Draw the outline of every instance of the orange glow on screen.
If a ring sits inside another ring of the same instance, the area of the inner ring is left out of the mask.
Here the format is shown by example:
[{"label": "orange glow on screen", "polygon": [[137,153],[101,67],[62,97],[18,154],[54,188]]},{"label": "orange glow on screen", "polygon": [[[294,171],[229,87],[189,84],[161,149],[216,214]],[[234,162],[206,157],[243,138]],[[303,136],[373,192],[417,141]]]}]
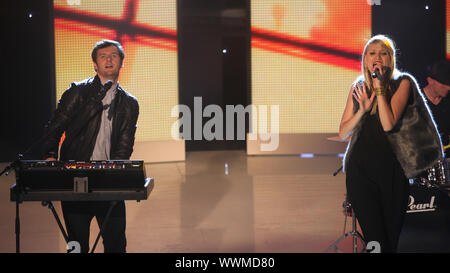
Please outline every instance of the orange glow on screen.
[{"label": "orange glow on screen", "polygon": [[251,61],[252,69],[252,105],[279,105],[279,132],[283,134],[312,133],[336,133],[351,84],[360,73],[360,60],[364,45],[371,36],[371,7],[366,1],[352,0],[334,1],[330,0],[320,1],[301,1],[262,0],[251,1],[252,53]]}]

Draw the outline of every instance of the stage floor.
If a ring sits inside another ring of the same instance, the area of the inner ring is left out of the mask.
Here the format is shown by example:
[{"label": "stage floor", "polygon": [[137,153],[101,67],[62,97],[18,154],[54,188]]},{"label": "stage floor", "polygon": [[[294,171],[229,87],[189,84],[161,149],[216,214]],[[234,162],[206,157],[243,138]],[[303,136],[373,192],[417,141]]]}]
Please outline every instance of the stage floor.
[{"label": "stage floor", "polygon": [[[341,173],[333,177],[333,173],[341,166],[342,159],[336,156],[317,156],[313,158],[302,158],[298,156],[247,156],[244,151],[210,151],[206,152],[187,152],[185,162],[146,164],[147,176],[155,178],[154,189],[147,200],[139,202],[127,201],[127,251],[133,253],[202,253],[206,252],[285,253],[322,253],[344,233],[344,215],[342,205],[345,198],[345,176]],[[21,205],[21,252],[50,252],[65,253],[66,245],[50,210],[42,206],[40,202],[26,202]],[[14,173],[0,177],[0,252],[15,252],[14,224],[15,220],[15,203],[10,202],[9,187],[14,184]],[[344,252],[351,252],[351,239],[347,238],[338,247]],[[97,222],[93,220],[91,227],[91,247],[98,232]],[[351,219],[347,218],[346,231],[351,230]],[[57,211],[62,219],[59,202],[55,202]],[[95,252],[103,252],[103,247],[100,242]],[[2,170],[7,163],[1,163]],[[228,173],[224,165],[228,164]]]}]

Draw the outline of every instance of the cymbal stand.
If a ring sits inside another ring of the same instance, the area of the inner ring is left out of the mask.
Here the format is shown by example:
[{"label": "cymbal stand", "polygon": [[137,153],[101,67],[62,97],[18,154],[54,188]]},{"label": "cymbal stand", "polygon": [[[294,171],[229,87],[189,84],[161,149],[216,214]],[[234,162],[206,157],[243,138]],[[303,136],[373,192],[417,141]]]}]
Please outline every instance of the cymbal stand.
[{"label": "cymbal stand", "polygon": [[[352,237],[352,249],[353,253],[358,253],[358,239],[360,240],[363,247],[361,251],[361,252],[365,251],[365,242],[362,236],[357,230],[356,217],[353,209],[350,202],[346,200],[343,204],[345,216],[344,229],[344,234],[329,247],[327,248],[325,252],[328,252],[333,249],[337,252],[343,253],[342,252],[338,247],[338,245],[341,241],[350,236]],[[347,221],[347,216],[351,216],[350,215],[352,216],[352,230],[348,232],[345,232],[346,225]]]},{"label": "cymbal stand", "polygon": [[[343,235],[339,238],[329,247],[325,251],[326,253],[333,249],[337,252],[343,253],[338,247],[338,245],[341,241],[350,236],[352,237],[352,249],[353,253],[358,253],[358,239],[360,240],[363,247],[361,252],[365,251],[365,246],[366,244],[361,234],[357,230],[356,216],[353,209],[351,203],[346,198],[342,205],[343,205],[345,217],[344,224],[344,230]],[[348,232],[344,232],[346,231],[347,217],[352,215],[352,230]],[[337,171],[332,174],[335,176],[344,168],[340,167]]]}]

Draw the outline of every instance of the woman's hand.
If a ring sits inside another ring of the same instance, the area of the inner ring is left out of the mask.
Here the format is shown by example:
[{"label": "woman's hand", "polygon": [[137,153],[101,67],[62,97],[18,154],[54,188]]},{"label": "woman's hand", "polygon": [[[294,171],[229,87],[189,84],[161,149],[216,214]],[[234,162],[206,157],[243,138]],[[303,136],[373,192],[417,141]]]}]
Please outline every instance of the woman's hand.
[{"label": "woman's hand", "polygon": [[[339,135],[342,140],[347,139],[351,134],[353,130],[358,123],[364,115],[369,110],[374,99],[374,94],[369,99],[365,87],[358,86],[357,84],[351,86],[347,97],[347,101],[341,121],[339,128]],[[354,105],[353,96],[360,105],[358,112],[354,113]]]},{"label": "woman's hand", "polygon": [[390,68],[386,66],[383,66],[381,62],[376,62],[376,64],[374,67],[374,72],[372,72],[377,74],[377,77],[373,78],[372,79],[372,84],[374,88],[374,89],[386,87],[386,83],[389,79],[387,78],[390,70]]},{"label": "woman's hand", "polygon": [[364,111],[364,113],[370,111],[373,102],[375,97],[375,93],[373,91],[372,93],[370,97],[369,97],[367,93],[366,86],[363,82],[362,84],[362,88],[359,82],[353,86],[353,96],[359,104],[360,106],[360,111]]}]

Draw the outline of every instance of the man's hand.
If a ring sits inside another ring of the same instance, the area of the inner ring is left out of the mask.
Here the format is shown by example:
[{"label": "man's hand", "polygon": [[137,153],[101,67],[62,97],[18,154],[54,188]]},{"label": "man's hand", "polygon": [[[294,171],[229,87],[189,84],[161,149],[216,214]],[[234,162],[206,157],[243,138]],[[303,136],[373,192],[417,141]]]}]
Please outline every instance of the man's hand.
[{"label": "man's hand", "polygon": [[45,159],[47,161],[56,161],[56,158],[50,157]]}]

